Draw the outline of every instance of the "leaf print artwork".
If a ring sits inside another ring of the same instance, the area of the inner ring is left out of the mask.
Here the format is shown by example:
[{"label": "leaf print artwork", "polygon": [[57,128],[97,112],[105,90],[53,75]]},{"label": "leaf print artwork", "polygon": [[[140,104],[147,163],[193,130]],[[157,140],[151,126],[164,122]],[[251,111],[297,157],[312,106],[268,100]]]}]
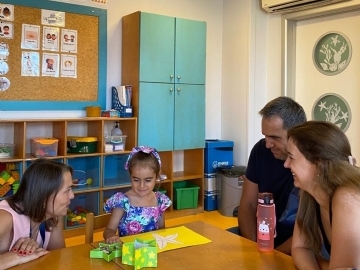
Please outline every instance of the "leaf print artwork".
[{"label": "leaf print artwork", "polygon": [[340,96],[336,94],[327,94],[322,96],[315,102],[313,110],[313,116],[314,120],[318,120],[327,121],[332,123],[338,126],[341,130],[346,131],[350,123],[351,119],[351,113],[350,108],[347,102]]},{"label": "leaf print artwork", "polygon": [[326,75],[335,75],[341,72],[346,68],[350,61],[351,57],[351,44],[347,37],[344,34],[336,32],[328,33],[320,37],[316,43],[314,49],[313,57],[314,63],[317,69],[322,73]]}]

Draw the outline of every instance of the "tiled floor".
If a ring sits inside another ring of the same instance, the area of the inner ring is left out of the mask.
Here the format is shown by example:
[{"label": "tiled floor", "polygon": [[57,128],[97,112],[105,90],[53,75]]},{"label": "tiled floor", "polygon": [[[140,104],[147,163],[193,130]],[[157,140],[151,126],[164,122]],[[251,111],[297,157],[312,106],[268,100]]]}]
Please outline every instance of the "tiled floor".
[{"label": "tiled floor", "polygon": [[[178,218],[170,219],[165,221],[167,227],[169,227],[187,223],[195,221],[203,221],[223,229],[226,229],[237,225],[237,218],[233,217],[227,217],[222,215],[217,211],[213,211],[209,212],[205,211],[202,213]],[[78,236],[65,239],[67,247],[83,244],[85,240],[84,234],[80,236]],[[94,242],[103,241],[102,232],[104,231],[94,232]]]}]

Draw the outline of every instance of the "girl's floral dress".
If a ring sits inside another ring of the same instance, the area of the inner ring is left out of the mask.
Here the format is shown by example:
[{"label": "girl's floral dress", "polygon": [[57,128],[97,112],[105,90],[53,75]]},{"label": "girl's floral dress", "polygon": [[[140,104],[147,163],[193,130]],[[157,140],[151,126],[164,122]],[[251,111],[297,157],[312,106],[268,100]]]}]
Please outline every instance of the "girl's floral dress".
[{"label": "girl's floral dress", "polygon": [[159,221],[163,216],[164,211],[170,206],[172,202],[166,195],[159,192],[155,192],[156,197],[158,202],[158,205],[154,207],[137,207],[130,205],[129,199],[125,193],[119,192],[108,199],[105,204],[104,209],[107,213],[111,212],[115,208],[120,208],[124,209],[124,214],[118,226],[119,236],[123,236],[136,234],[155,230],[159,229]]}]

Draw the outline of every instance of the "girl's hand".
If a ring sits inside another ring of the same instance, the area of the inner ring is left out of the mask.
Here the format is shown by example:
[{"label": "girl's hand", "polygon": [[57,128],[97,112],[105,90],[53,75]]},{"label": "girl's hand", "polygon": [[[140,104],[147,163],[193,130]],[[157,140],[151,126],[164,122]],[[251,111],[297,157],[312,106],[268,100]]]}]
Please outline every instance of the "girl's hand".
[{"label": "girl's hand", "polygon": [[50,252],[42,248],[37,248],[30,254],[21,256],[21,255],[18,256],[19,260],[18,261],[19,263],[17,264],[21,264],[29,262],[39,258],[40,257],[45,255],[49,253]]},{"label": "girl's hand", "polygon": [[20,256],[27,256],[33,254],[39,247],[39,245],[34,239],[22,237],[21,239],[20,237],[12,248],[11,251],[15,252]]},{"label": "girl's hand", "polygon": [[106,243],[109,244],[118,243],[122,243],[122,242],[119,237],[120,236],[115,235],[113,236],[112,236],[106,239]]}]

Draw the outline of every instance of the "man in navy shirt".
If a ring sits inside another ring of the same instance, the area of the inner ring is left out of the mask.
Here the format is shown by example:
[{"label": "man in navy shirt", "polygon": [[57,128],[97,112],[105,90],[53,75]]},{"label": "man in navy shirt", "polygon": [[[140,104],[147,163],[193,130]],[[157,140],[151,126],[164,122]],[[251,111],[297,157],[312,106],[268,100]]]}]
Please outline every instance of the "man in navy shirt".
[{"label": "man in navy shirt", "polygon": [[291,242],[294,225],[283,224],[278,222],[286,207],[289,195],[293,188],[293,177],[291,171],[283,166],[287,156],[287,131],[292,127],[300,124],[306,121],[306,116],[302,107],[296,102],[290,98],[286,97],[279,97],[266,104],[264,108],[259,112],[262,117],[262,133],[265,137],[255,144],[250,155],[244,180],[243,189],[238,212],[238,218],[239,228],[242,236],[251,240],[256,241],[257,237],[257,223],[256,218],[258,193],[267,192],[272,192],[276,210],[276,230],[277,234],[274,245],[276,250],[280,251],[287,254],[291,254]]}]

